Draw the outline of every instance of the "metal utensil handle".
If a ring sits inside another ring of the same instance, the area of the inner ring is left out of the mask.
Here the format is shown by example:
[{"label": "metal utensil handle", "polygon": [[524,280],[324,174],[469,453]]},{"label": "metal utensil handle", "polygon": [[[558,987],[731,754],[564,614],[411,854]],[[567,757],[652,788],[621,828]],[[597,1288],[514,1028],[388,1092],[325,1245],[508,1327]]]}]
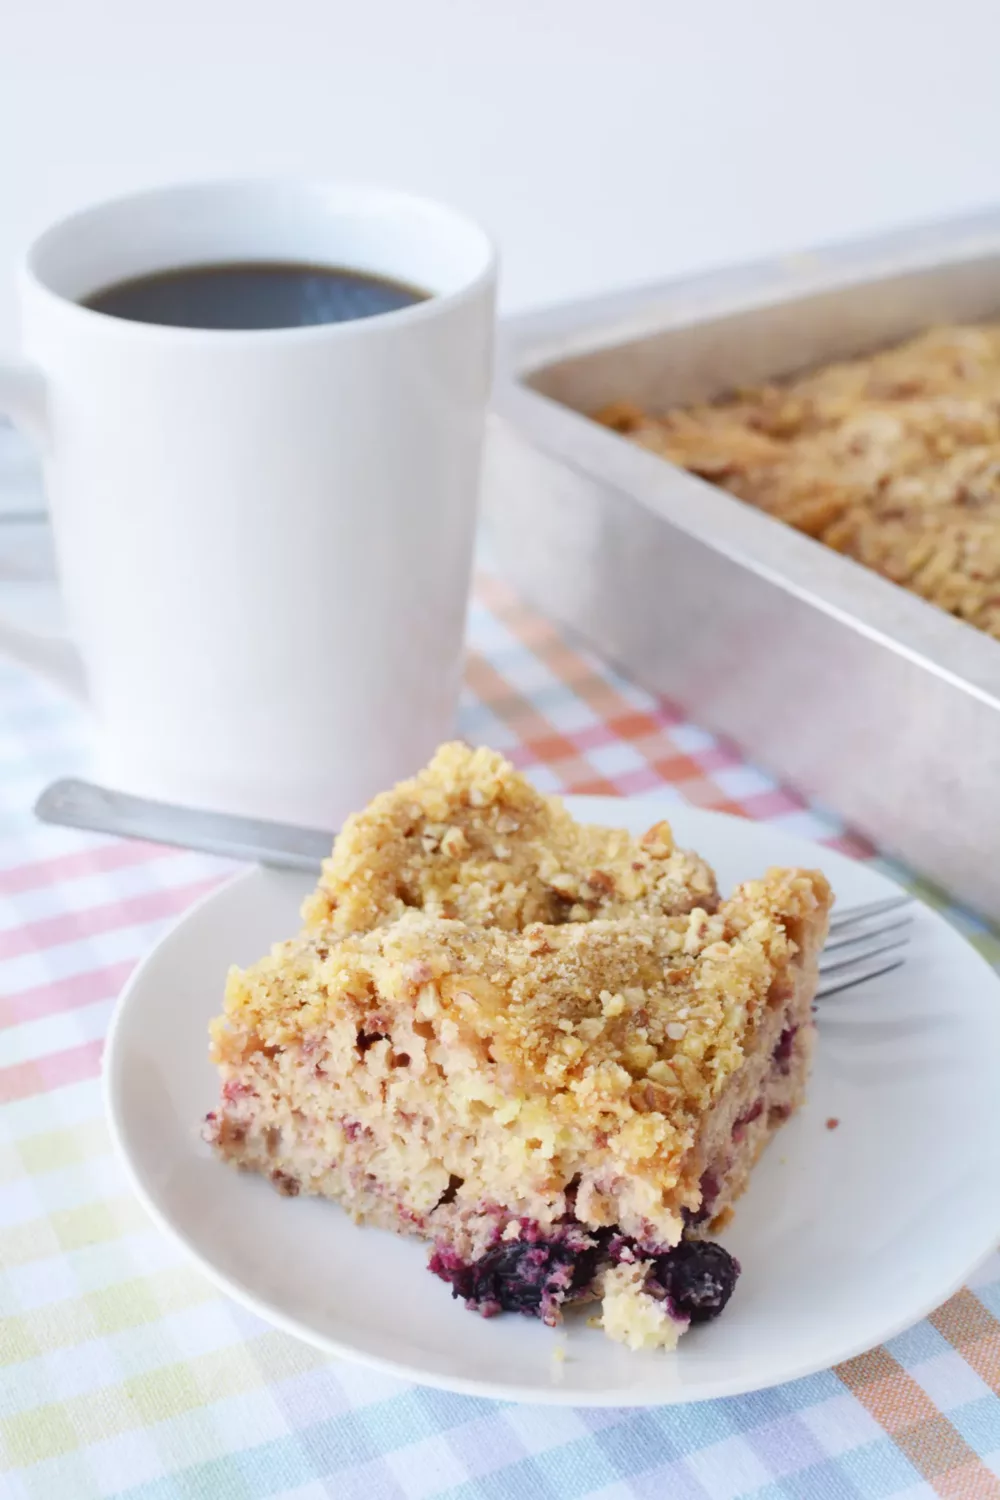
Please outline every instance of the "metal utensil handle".
[{"label": "metal utensil handle", "polygon": [[181,807],[134,796],[77,779],[62,779],[49,786],[36,801],[35,815],[45,822],[186,848],[234,859],[315,873],[334,842],[332,833],[268,821]]}]

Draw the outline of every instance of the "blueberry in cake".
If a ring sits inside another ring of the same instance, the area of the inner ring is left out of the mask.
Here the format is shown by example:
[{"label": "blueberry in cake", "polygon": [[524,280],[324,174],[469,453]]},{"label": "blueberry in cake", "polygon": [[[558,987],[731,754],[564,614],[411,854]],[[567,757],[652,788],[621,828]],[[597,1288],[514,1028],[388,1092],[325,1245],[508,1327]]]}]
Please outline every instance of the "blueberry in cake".
[{"label": "blueberry in cake", "polygon": [[771,1133],[802,1101],[814,1036],[811,1007],[831,896],[818,872],[774,869],[720,902],[712,872],[700,858],[676,849],[664,822],[638,840],[621,831],[577,825],[557,800],[541,796],[497,754],[449,744],[417,778],[380,797],[347,824],[305,909],[303,930],[252,967],[230,974],[223,1015],[212,1025],[212,1052],[222,1075],[222,1100],[206,1121],[206,1136],[225,1160],[268,1177],[282,1194],[316,1193],[336,1200],[354,1219],[429,1240],[431,1269],[470,1307],[486,1315],[517,1310],[556,1324],[568,1304],[592,1302],[606,1334],[635,1348],[673,1345],[687,1327],[717,1315],[732,1293],[740,1267],[708,1234],[723,1224]]}]

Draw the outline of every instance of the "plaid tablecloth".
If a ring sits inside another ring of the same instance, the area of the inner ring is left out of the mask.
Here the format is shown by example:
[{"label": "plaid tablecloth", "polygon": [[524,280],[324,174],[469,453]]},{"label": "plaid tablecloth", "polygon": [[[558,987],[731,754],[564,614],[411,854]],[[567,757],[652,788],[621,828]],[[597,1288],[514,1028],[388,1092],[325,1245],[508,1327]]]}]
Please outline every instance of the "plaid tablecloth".
[{"label": "plaid tablecloth", "polygon": [[[591,1411],[504,1405],[421,1389],[323,1355],[271,1329],[218,1294],[145,1219],[110,1152],[97,1083],[102,1044],[114,1000],[132,966],[178,914],[231,868],[202,856],[36,826],[28,810],[42,784],[83,764],[84,728],[76,712],[22,672],[0,665],[0,1495],[9,1500],[426,1500],[773,1500],[905,1496],[1000,1497],[1000,1261],[995,1257],[947,1306],[891,1344],[821,1375],[752,1396],[672,1409]],[[773,822],[869,859],[874,854],[829,817],[807,807],[705,732],[574,647],[484,576],[473,607],[462,732],[505,751],[545,790],[632,794],[667,785],[677,798]],[[971,918],[948,914],[996,962],[1000,945]]]}]

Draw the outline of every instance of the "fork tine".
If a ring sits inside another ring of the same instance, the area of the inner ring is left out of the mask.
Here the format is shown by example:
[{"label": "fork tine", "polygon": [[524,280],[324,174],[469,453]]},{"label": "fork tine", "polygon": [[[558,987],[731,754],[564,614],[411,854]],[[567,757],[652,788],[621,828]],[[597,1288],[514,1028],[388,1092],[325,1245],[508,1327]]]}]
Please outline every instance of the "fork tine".
[{"label": "fork tine", "polygon": [[864,929],[856,933],[852,930],[843,929],[825,944],[824,951],[828,952],[865,942],[869,942],[891,932],[901,930],[911,925],[913,921],[913,913],[906,913],[893,920],[870,927],[859,924]]},{"label": "fork tine", "polygon": [[908,936],[904,935],[873,946],[858,954],[843,956],[829,963],[820,962],[820,973],[824,975],[847,969],[852,966],[863,963],[886,952],[905,947],[908,941]]},{"label": "fork tine", "polygon": [[[842,950],[840,955],[831,962],[820,962],[820,981],[816,993],[816,1000],[824,999],[892,971],[903,964],[905,955],[899,951],[907,945],[910,935],[907,930],[913,919],[913,911],[895,915],[913,903],[913,896],[902,893],[842,911],[831,920],[830,927],[833,937],[823,952]],[[887,917],[891,920],[876,920]]]},{"label": "fork tine", "polygon": [[821,982],[816,992],[816,1000],[822,1000],[892,971],[902,966],[905,960],[903,955],[897,954],[879,963],[862,967],[867,961],[859,959],[854,962],[859,966],[856,973],[852,973],[844,971],[832,976],[829,982]]},{"label": "fork tine", "polygon": [[848,909],[833,916],[830,922],[830,932],[837,932],[845,927],[898,909],[911,903],[914,898],[908,894],[903,893],[899,895],[885,898]]}]

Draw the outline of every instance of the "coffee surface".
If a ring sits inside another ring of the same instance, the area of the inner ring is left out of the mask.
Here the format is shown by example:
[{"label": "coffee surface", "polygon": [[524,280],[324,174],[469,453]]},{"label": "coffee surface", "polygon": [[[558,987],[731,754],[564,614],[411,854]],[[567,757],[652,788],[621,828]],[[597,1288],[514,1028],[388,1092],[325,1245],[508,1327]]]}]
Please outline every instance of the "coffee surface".
[{"label": "coffee surface", "polygon": [[427,299],[430,293],[407,283],[343,267],[281,262],[241,262],[178,267],[114,283],[82,299],[85,307],[114,317],[149,324],[204,329],[235,330],[278,329],[347,322],[398,310]]}]

